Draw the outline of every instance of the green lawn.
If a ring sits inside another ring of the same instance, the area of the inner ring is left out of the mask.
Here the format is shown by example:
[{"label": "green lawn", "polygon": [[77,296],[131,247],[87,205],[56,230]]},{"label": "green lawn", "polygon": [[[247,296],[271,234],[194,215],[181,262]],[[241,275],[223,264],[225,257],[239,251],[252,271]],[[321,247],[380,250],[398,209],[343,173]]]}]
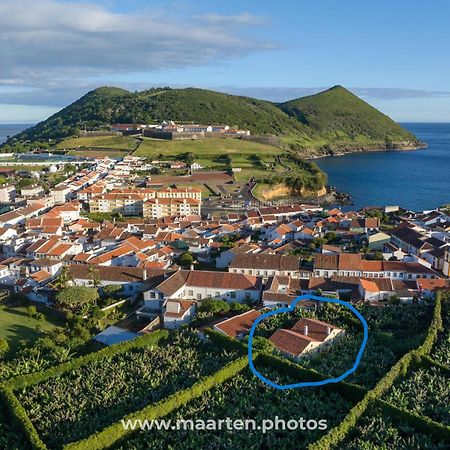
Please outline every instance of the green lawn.
[{"label": "green lawn", "polygon": [[166,158],[176,159],[178,156],[189,152],[195,154],[195,161],[200,164],[206,169],[221,170],[228,170],[227,161],[223,159],[227,154],[231,160],[231,166],[234,168],[241,168],[242,172],[236,172],[235,177],[238,182],[246,182],[250,178],[254,176],[261,176],[267,174],[266,164],[276,165],[275,157],[284,153],[283,149],[268,145],[236,139],[214,139],[178,141],[160,140],[145,138],[134,155],[137,156],[144,156],[148,158]]},{"label": "green lawn", "polygon": [[131,150],[136,146],[136,139],[130,136],[92,136],[86,137],[69,138],[57,143],[56,148],[61,149],[66,149],[82,147],[99,148],[107,148]]},{"label": "green lawn", "polygon": [[191,152],[201,159],[206,157],[211,158],[225,154],[233,155],[234,154],[240,155],[247,154],[245,155],[257,154],[261,156],[271,156],[283,154],[283,150],[276,147],[243,140],[233,139],[214,139],[196,140],[174,141],[145,138],[134,155],[139,156],[153,157],[161,154],[169,156],[173,156],[187,152]]},{"label": "green lawn", "polygon": [[36,165],[18,164],[12,165],[10,164],[6,166],[1,164],[1,159],[0,161],[0,167],[17,171],[42,171],[43,169],[48,167],[48,165]]},{"label": "green lawn", "polygon": [[126,156],[129,152],[128,150],[112,149],[73,149],[66,153],[70,156],[97,158],[112,157],[110,158],[118,157],[122,157]]},{"label": "green lawn", "polygon": [[5,307],[0,310],[0,338],[6,338],[11,348],[11,352],[15,352],[21,340],[32,341],[37,338],[36,326],[39,325],[41,329],[47,331],[57,326],[61,326],[62,322],[47,317],[42,320],[37,320],[27,315],[26,307],[15,307],[13,308]]}]

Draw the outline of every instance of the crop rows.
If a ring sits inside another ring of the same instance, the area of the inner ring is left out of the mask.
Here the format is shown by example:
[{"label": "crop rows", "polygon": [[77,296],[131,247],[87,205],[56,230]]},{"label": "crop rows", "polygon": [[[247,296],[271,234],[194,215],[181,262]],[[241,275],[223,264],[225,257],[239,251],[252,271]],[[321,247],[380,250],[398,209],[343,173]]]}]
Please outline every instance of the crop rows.
[{"label": "crop rows", "polygon": [[409,450],[443,450],[448,449],[448,444],[432,438],[426,434],[419,432],[413,428],[406,422],[399,422],[393,419],[378,409],[372,409],[359,421],[357,425],[351,432],[348,438],[337,447],[336,450]]},{"label": "crop rows", "polygon": [[[166,417],[176,421],[177,419],[192,420],[224,419],[228,417],[232,419],[254,419],[258,425],[261,420],[279,418],[287,421],[291,419],[325,419],[330,428],[341,420],[352,406],[351,402],[337,393],[319,389],[309,390],[305,389],[275,390],[260,381],[249,370],[245,370],[230,380],[218,386]],[[163,431],[140,432],[120,446],[120,450],[127,450],[173,448],[193,449],[270,448],[304,448],[326,432],[318,430],[298,430],[274,430],[263,433],[259,431],[197,431],[184,430],[167,432]],[[265,368],[264,375],[282,384],[288,384],[297,381],[272,369]]]},{"label": "crop rows", "polygon": [[200,377],[214,372],[236,356],[227,352],[215,353],[205,344],[196,338],[189,336],[177,335],[169,341],[149,348],[144,347],[132,350],[125,353],[102,359],[30,387],[17,391],[16,395],[24,408],[41,438],[49,448],[58,448],[63,444],[84,438],[119,420],[128,413],[138,410],[194,383]]},{"label": "crop rows", "polygon": [[[246,360],[242,355],[242,345],[226,338],[214,339],[208,344],[189,334],[171,334],[169,338],[152,344],[132,346],[121,351],[112,351],[66,370],[39,377],[35,383],[18,380],[11,383],[15,394],[45,446],[39,448],[58,449],[69,443],[77,442],[73,449],[115,449],[203,448],[207,449],[256,448],[303,448],[328,449],[332,448],[369,449],[444,449],[449,440],[445,425],[449,425],[447,371],[426,358],[440,329],[440,307],[436,306],[430,328],[431,310],[426,308],[386,308],[368,311],[371,329],[368,348],[356,375],[350,380],[373,390],[368,392],[356,386],[336,385],[325,388],[275,390],[254,376],[246,366]],[[264,419],[302,419],[327,420],[327,430],[293,430],[245,431],[155,430],[144,432],[124,433],[119,421],[125,416],[145,418],[148,412],[151,418],[184,419],[254,419],[258,425]],[[326,352],[298,365],[289,365],[276,358],[260,355],[255,362],[260,372],[278,384],[290,384],[309,374],[300,365],[314,368],[326,375],[336,375],[349,365],[358,345],[358,331],[349,318],[335,316],[335,310],[325,312],[329,317],[349,323],[349,334]],[[6,448],[29,449],[14,442],[11,429],[5,426],[0,417],[0,429],[8,444]],[[395,406],[395,419],[389,416],[390,404]],[[378,410],[378,405],[388,405],[387,412]],[[427,343],[412,352],[406,353],[423,342]],[[418,427],[410,413],[422,422]],[[397,329],[399,320],[404,328]],[[379,401],[380,396],[389,403]],[[232,367],[226,367],[233,360]]]},{"label": "crop rows", "polygon": [[428,368],[420,368],[411,373],[392,387],[391,391],[384,396],[384,400],[388,401],[394,405],[430,418],[436,422],[442,423],[446,425],[450,425],[450,388],[449,377],[439,369],[435,367]]}]

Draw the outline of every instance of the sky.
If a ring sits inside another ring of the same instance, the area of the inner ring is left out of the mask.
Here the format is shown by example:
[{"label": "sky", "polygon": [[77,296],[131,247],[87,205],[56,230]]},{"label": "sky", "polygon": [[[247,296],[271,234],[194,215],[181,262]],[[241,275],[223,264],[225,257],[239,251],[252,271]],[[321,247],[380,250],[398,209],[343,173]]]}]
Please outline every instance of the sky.
[{"label": "sky", "polygon": [[415,0],[322,0],[313,2],[304,0],[229,0],[177,0],[173,1],[133,0],[0,0],[0,123],[30,123],[42,120],[98,86],[119,86],[133,91],[158,86],[186,87],[194,86],[277,101],[282,101],[317,92],[337,84],[344,86],[398,121],[450,122],[450,0],[421,1]]}]

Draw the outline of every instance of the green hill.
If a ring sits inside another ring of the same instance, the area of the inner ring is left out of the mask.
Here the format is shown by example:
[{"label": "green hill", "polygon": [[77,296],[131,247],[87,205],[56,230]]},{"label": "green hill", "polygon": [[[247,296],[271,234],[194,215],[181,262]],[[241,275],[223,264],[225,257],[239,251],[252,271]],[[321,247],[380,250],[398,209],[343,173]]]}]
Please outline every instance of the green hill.
[{"label": "green hill", "polygon": [[312,131],[312,135],[322,141],[322,145],[333,149],[333,145],[354,148],[361,146],[383,143],[388,147],[416,145],[418,139],[411,133],[407,131],[391,119],[346,89],[341,86],[336,86],[320,93],[279,104],[278,107],[288,115],[295,118],[301,123]]},{"label": "green hill", "polygon": [[8,140],[5,146],[14,151],[14,143],[18,152],[23,142],[47,142],[77,135],[80,129],[107,129],[111,123],[156,123],[166,120],[198,122],[213,124],[227,124],[251,130],[252,134],[277,135],[285,147],[297,150],[304,154],[312,154],[318,151],[328,153],[342,150],[402,147],[414,146],[418,144],[417,138],[386,116],[342,87],[335,87],[321,93],[279,104],[248,97],[230,95],[207,90],[191,88],[182,89],[160,88],[133,93],[119,88],[103,87],[92,91],[46,120]]}]

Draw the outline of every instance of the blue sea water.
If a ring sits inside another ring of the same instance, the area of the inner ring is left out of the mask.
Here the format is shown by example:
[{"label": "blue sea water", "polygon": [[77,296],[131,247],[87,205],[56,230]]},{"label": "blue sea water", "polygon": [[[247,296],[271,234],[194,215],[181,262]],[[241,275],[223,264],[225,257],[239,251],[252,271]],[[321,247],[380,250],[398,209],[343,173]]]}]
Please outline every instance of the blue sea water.
[{"label": "blue sea water", "polygon": [[27,128],[28,128],[33,125],[31,124],[0,124],[0,144],[1,144],[7,140],[8,136],[12,136],[22,131]]},{"label": "blue sea water", "polygon": [[392,152],[377,152],[355,153],[337,157],[328,157],[315,160],[322,170],[328,174],[328,183],[351,195],[353,199],[353,205],[351,209],[357,209],[371,205],[379,206],[390,205],[398,205],[408,209],[419,211],[433,208],[450,203],[450,123],[402,123],[401,125],[415,134],[420,140],[429,145],[426,149]]}]

